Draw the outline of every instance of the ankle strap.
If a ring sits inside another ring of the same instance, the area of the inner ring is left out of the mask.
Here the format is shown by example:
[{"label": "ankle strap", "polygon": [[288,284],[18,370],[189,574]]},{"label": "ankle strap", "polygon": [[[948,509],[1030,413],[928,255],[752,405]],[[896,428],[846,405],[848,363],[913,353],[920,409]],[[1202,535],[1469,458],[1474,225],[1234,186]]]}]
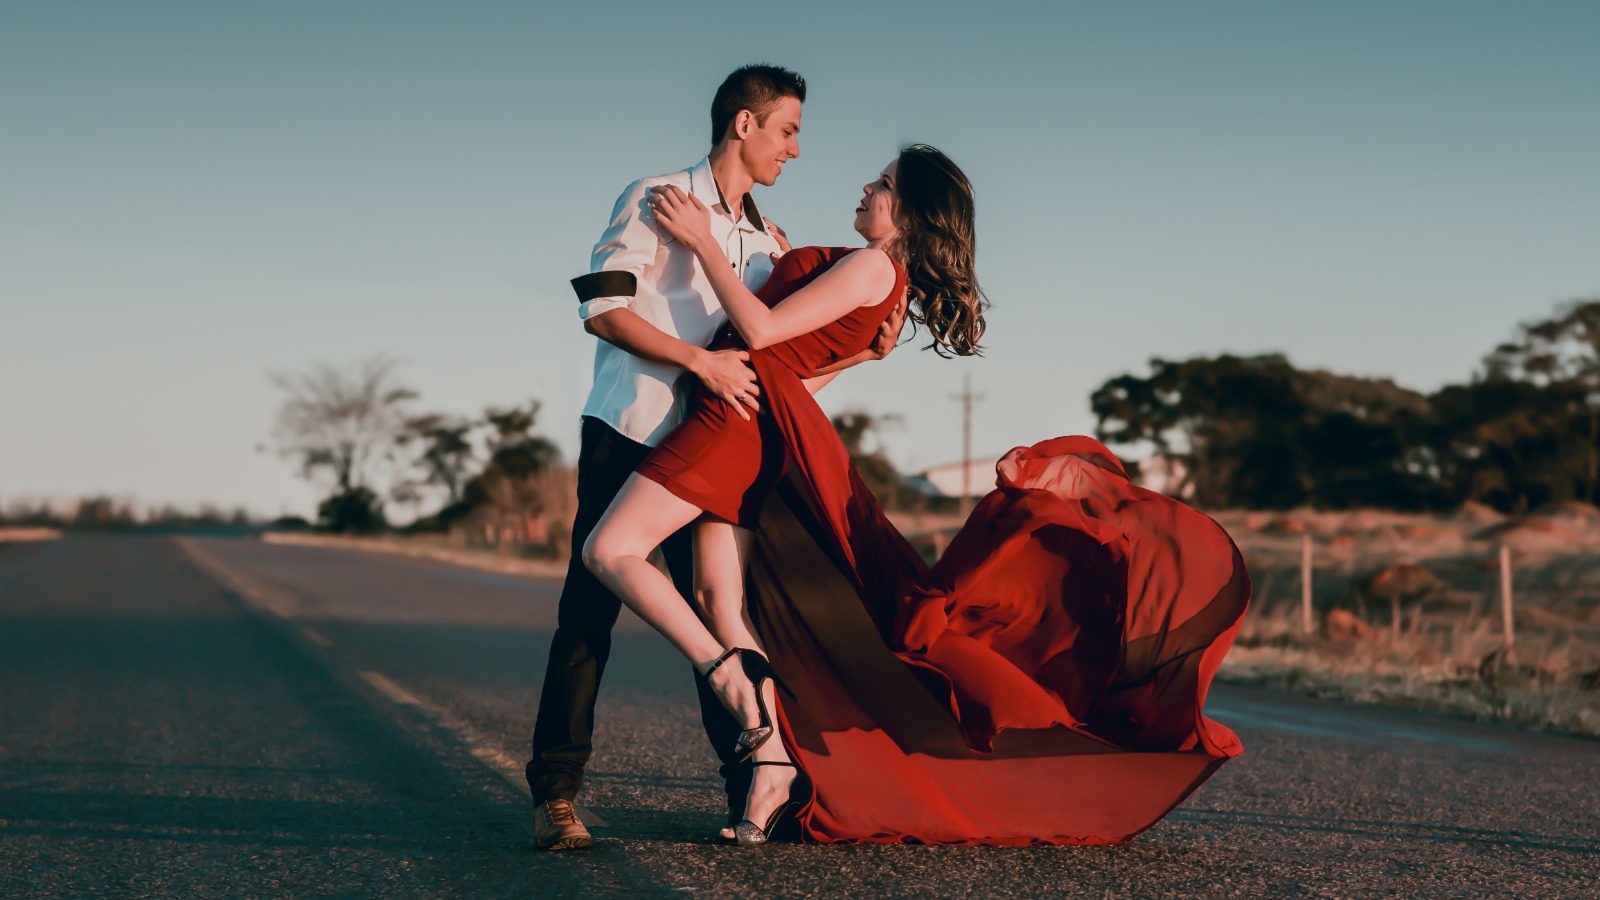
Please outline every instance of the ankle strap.
[{"label": "ankle strap", "polygon": [[730,658],[741,652],[739,648],[730,648],[714,660],[701,676],[707,677]]},{"label": "ankle strap", "polygon": [[798,768],[796,763],[788,761],[756,761],[751,764],[754,766],[780,766],[794,768]]}]

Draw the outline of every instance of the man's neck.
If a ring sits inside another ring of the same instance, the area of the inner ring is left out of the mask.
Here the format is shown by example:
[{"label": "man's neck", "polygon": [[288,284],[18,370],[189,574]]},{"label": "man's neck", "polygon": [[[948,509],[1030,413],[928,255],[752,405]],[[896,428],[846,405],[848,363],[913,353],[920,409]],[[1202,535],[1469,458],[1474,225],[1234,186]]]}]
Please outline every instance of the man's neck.
[{"label": "man's neck", "polygon": [[712,149],[709,158],[711,171],[725,204],[725,212],[736,219],[743,213],[743,197],[751,190],[753,182],[730,142],[723,142]]}]

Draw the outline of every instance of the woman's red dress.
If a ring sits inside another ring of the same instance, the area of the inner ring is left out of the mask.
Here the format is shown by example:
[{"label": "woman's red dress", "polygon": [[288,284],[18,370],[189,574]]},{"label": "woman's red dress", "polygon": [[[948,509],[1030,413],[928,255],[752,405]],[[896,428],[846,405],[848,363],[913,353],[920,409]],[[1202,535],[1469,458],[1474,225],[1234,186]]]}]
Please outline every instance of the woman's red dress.
[{"label": "woman's red dress", "polygon": [[[635,471],[712,515],[754,531],[764,499],[783,471],[786,442],[770,416],[753,416],[747,420],[696,382],[684,421],[660,442]],[[871,306],[859,307],[821,328],[757,351],[771,363],[806,379],[819,368],[856,355],[870,346],[877,331],[905,290],[904,270],[895,262],[896,281],[885,299]],[[805,247],[784,255],[757,296],[770,308],[814,280],[854,248]],[[712,340],[709,350],[748,349],[748,345],[729,324]]]},{"label": "woman's red dress", "polygon": [[[816,368],[780,346],[752,352],[766,414],[752,431],[767,463],[739,476],[733,490],[762,494],[765,505],[739,494],[728,519],[760,509],[747,588],[752,617],[771,662],[792,694],[779,699],[784,741],[814,786],[800,823],[809,840],[978,844],[1119,843],[1152,826],[1242,748],[1234,733],[1201,712],[1208,687],[1249,602],[1249,579],[1236,546],[1216,522],[1172,499],[1132,485],[1114,455],[1090,437],[1061,437],[1009,452],[997,466],[997,488],[980,502],[940,560],[930,569],[891,524],[858,476],[829,421],[800,381]],[[771,306],[847,251],[806,249],[786,255],[760,296]],[[887,301],[861,315],[829,338],[846,357],[865,347],[890,306]],[[723,405],[701,398],[688,419],[718,436],[702,407]],[[777,478],[769,434],[781,441],[783,475]],[[719,458],[698,477],[718,479],[725,461]],[[723,416],[721,429],[746,427],[738,416]]]}]

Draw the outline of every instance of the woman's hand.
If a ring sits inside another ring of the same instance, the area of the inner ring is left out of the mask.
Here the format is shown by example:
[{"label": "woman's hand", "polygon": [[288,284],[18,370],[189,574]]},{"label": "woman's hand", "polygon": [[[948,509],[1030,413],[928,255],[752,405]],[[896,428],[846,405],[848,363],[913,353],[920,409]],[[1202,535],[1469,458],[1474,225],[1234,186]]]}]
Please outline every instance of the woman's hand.
[{"label": "woman's hand", "polygon": [[692,249],[710,237],[710,214],[708,209],[696,198],[671,185],[652,187],[649,198],[657,223],[672,237]]},{"label": "woman's hand", "polygon": [[774,261],[792,250],[791,244],[782,228],[778,226],[769,219],[763,219],[764,223],[769,234],[773,237],[780,247],[781,253],[770,254]]}]

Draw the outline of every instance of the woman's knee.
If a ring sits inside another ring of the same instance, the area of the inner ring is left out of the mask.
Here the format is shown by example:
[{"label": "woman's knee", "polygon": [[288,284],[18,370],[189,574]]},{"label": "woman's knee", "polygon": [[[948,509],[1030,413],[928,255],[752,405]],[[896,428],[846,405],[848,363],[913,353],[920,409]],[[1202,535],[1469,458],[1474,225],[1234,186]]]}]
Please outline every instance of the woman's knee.
[{"label": "woman's knee", "polygon": [[611,567],[617,555],[615,548],[616,543],[603,527],[593,531],[586,540],[581,552],[583,564],[590,572],[598,577]]}]

